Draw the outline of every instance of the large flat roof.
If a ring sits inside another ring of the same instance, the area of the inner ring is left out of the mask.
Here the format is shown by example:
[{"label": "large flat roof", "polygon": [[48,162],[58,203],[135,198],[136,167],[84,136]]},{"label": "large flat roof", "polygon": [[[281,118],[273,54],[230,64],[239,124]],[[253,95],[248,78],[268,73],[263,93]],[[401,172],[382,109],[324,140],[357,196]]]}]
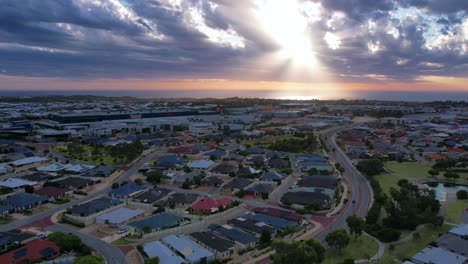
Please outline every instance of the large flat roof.
[{"label": "large flat roof", "polygon": [[133,218],[144,213],[144,210],[138,209],[133,210],[128,208],[119,208],[117,209],[112,211],[108,213],[103,214],[97,217],[96,218],[96,222],[100,223],[104,223],[107,222],[111,224],[120,224]]}]

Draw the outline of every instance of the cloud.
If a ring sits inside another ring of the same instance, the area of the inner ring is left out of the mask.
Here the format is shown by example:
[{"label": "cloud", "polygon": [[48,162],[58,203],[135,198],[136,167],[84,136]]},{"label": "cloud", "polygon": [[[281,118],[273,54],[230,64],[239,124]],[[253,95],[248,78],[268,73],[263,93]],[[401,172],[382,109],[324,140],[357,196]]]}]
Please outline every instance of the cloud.
[{"label": "cloud", "polygon": [[[147,0],[108,0],[102,1],[80,0],[67,1],[55,0],[0,0],[0,72],[9,76],[62,77],[77,79],[108,78],[211,78],[276,81],[284,79],[290,69],[291,60],[275,57],[286,41],[275,41],[282,36],[273,36],[257,16],[263,5],[256,0]],[[289,13],[301,15],[306,24],[304,39],[311,42],[311,49],[329,77],[347,81],[361,80],[375,82],[391,80],[414,81],[424,76],[441,76],[466,77],[468,61],[468,1],[408,0],[326,0],[320,1],[290,0],[298,5]],[[291,21],[290,17],[273,17],[279,21]],[[302,81],[299,74],[295,79],[289,81]]]}]

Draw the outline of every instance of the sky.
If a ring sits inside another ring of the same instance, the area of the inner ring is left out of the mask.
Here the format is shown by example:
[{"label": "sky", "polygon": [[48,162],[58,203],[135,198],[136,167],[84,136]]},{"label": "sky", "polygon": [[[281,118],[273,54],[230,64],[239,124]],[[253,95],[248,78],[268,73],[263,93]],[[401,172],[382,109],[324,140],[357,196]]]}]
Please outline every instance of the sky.
[{"label": "sky", "polygon": [[419,91],[468,91],[468,0],[338,0],[309,1],[297,0],[93,0],[0,0],[0,90],[121,89],[188,89],[239,90],[241,94],[254,90],[308,91],[315,95],[325,97],[339,93],[351,93],[356,90]]}]

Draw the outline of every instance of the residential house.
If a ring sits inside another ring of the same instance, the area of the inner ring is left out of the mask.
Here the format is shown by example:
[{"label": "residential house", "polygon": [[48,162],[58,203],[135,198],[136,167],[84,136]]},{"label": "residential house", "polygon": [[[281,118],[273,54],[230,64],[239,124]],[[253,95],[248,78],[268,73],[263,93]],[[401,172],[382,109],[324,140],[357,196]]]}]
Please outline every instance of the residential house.
[{"label": "residential house", "polygon": [[224,181],[221,177],[215,176],[209,176],[211,177],[206,177],[201,180],[201,184],[202,186],[213,187],[220,187],[224,182]]},{"label": "residential house", "polygon": [[192,240],[208,249],[216,254],[216,259],[225,259],[230,257],[235,251],[236,244],[232,241],[225,238],[221,236],[216,233],[209,231],[205,232],[194,232],[189,235]]},{"label": "residential house", "polygon": [[270,172],[266,172],[260,179],[264,181],[279,182],[281,182],[286,176],[283,174],[276,171],[268,171]]},{"label": "residential house", "polygon": [[213,213],[218,211],[220,207],[224,207],[224,208],[230,205],[231,205],[232,201],[228,198],[224,198],[216,199],[209,197],[205,197],[195,203],[191,206],[192,212],[198,214],[206,214]]},{"label": "residential house", "polygon": [[103,198],[96,199],[73,207],[68,210],[66,214],[70,214],[74,216],[79,216],[83,217],[92,215],[122,203],[120,200],[103,197]]},{"label": "residential house", "polygon": [[231,172],[235,172],[237,168],[236,166],[226,163],[222,163],[218,165],[211,169],[211,172],[214,173],[223,174],[227,175],[231,173]]},{"label": "residential house", "polygon": [[150,185],[139,185],[133,182],[126,184],[110,191],[109,194],[110,197],[119,198],[129,198],[135,196],[152,188]]},{"label": "residential house", "polygon": [[143,245],[143,250],[147,256],[151,259],[152,258],[158,257],[160,262],[160,263],[177,264],[181,264],[186,263],[184,259],[177,254],[172,251],[166,246],[159,241],[153,241]]},{"label": "residential house", "polygon": [[233,178],[232,180],[221,186],[222,190],[236,192],[242,189],[243,189],[252,183],[253,181],[252,179],[242,178]]},{"label": "residential house", "polygon": [[67,188],[60,188],[52,186],[47,186],[40,189],[34,190],[34,193],[40,196],[42,196],[50,198],[52,200],[56,200],[62,198],[67,195],[71,195],[73,191],[71,189]]},{"label": "residential house", "polygon": [[24,233],[19,230],[14,229],[9,231],[4,232],[0,232],[0,251],[2,252],[8,249],[10,246],[15,245],[20,245],[24,244],[29,241],[36,239],[36,237],[32,234]]},{"label": "residential house", "polygon": [[88,179],[86,179],[78,177],[68,177],[54,182],[61,186],[66,187],[68,187],[74,190],[81,190],[93,185],[100,183],[100,180]]},{"label": "residential house", "polygon": [[170,197],[167,201],[167,202],[171,207],[178,206],[186,206],[191,204],[197,200],[199,196],[197,194],[183,193],[175,193],[170,196]]},{"label": "residential house", "polygon": [[254,248],[256,244],[259,240],[259,238],[246,232],[239,229],[231,226],[229,225],[223,225],[221,226],[217,225],[213,225],[209,227],[210,230],[217,233],[226,238],[236,243],[236,246],[238,250],[240,249],[244,250],[250,248]]},{"label": "residential house", "polygon": [[446,263],[455,264],[464,264],[468,263],[468,258],[449,251],[444,248],[440,247],[426,247],[411,258],[411,262],[418,264],[448,264]]},{"label": "residential house", "polygon": [[86,177],[95,177],[106,178],[108,177],[117,170],[113,167],[109,166],[98,166],[81,174],[81,176]]},{"label": "residential house", "polygon": [[19,193],[8,197],[5,199],[0,201],[0,204],[11,206],[15,208],[15,211],[20,211],[27,210],[39,205],[46,204],[49,200],[48,198],[31,194],[27,193]]},{"label": "residential house", "polygon": [[275,186],[273,184],[269,183],[263,183],[259,182],[259,183],[254,184],[244,189],[247,195],[252,195],[256,197],[261,197],[265,196],[268,197],[271,192],[275,189]]},{"label": "residential house", "polygon": [[161,188],[154,188],[156,189],[149,190],[137,195],[132,198],[133,201],[141,203],[152,204],[161,199],[167,196],[171,191],[167,189]]},{"label": "residential house", "polygon": [[161,242],[165,245],[170,249],[174,251],[179,255],[183,257],[189,264],[198,264],[207,263],[215,259],[215,255],[209,251],[201,247],[187,238],[173,235],[171,235],[161,239]]},{"label": "residential house", "polygon": [[8,179],[1,181],[0,182],[0,187],[3,187],[13,189],[23,188],[26,186],[34,186],[38,184],[37,182],[25,180],[18,178],[8,178]]},{"label": "residential house", "polygon": [[207,170],[212,167],[215,163],[214,161],[210,160],[196,160],[188,163],[187,166],[188,167],[191,169],[196,170]]},{"label": "residential house", "polygon": [[53,242],[46,240],[40,239],[36,239],[26,243],[21,247],[7,253],[0,255],[0,263],[12,263],[35,262],[43,260],[48,260],[52,259],[56,257],[60,254],[60,248]]},{"label": "residential house", "polygon": [[112,227],[118,227],[127,222],[130,220],[143,215],[145,211],[140,209],[137,209],[133,210],[128,208],[122,207],[107,213],[100,215],[96,217],[96,223],[100,224],[104,224],[108,225]]}]

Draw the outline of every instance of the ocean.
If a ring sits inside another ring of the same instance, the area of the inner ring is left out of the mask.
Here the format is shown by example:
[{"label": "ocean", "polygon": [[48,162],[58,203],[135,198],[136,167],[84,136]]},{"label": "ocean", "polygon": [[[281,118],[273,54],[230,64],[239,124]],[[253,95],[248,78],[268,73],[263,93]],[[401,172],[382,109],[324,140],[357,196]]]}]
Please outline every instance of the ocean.
[{"label": "ocean", "polygon": [[449,91],[367,91],[358,91],[348,92],[345,96],[340,94],[332,96],[320,96],[315,97],[307,92],[293,91],[287,94],[272,90],[133,90],[129,89],[127,90],[92,90],[22,90],[18,91],[8,90],[0,90],[0,96],[15,97],[47,96],[54,95],[61,95],[65,96],[78,95],[113,96],[113,97],[130,96],[140,98],[225,98],[232,97],[255,98],[282,99],[319,99],[323,100],[332,99],[360,99],[390,101],[409,101],[420,102],[453,100],[454,101],[468,101],[468,91],[453,92]]}]

